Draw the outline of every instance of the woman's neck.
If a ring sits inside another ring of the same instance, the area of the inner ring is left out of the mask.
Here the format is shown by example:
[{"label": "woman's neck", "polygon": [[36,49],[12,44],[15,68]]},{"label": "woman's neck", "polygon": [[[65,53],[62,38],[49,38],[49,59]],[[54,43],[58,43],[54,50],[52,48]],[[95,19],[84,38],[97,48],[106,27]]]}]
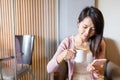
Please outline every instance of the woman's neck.
[{"label": "woman's neck", "polygon": [[80,48],[84,49],[87,49],[89,47],[88,42],[89,41],[86,41],[82,40],[82,39],[79,35],[75,35],[74,38],[75,45],[74,45],[76,49],[82,49]]}]

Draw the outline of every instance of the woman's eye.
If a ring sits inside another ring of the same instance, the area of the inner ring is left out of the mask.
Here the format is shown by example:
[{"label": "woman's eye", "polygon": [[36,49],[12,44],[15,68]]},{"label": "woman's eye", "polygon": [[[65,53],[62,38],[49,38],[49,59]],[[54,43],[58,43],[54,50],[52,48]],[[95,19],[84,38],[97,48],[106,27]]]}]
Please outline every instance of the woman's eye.
[{"label": "woman's eye", "polygon": [[91,29],[91,31],[95,31],[95,29]]},{"label": "woman's eye", "polygon": [[84,29],[88,28],[86,27],[88,26],[83,26]]},{"label": "woman's eye", "polygon": [[95,29],[90,29],[90,31],[94,33],[95,31]]}]

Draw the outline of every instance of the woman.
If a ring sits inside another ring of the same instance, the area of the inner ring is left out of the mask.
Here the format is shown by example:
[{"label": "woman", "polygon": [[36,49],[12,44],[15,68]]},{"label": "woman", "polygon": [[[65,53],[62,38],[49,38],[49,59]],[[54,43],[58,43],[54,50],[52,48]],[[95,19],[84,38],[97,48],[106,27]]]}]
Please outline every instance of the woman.
[{"label": "woman", "polygon": [[[83,9],[78,18],[78,33],[69,37],[65,38],[61,43],[58,48],[55,54],[52,59],[51,59],[47,65],[47,69],[48,73],[50,73],[56,71],[58,68],[60,63],[64,60],[67,62],[68,66],[68,79],[71,80],[90,80],[90,78],[92,78],[91,80],[95,80],[99,78],[104,79],[103,74],[96,73],[95,71],[97,71],[103,69],[102,65],[98,66],[94,66],[88,63],[89,61],[87,59],[84,61],[80,63],[76,63],[76,61],[74,59],[76,55],[76,51],[77,49],[81,49],[85,50],[85,53],[90,54],[92,54],[93,55],[88,57],[92,57],[92,60],[97,59],[101,59],[105,57],[105,43],[103,39],[103,38],[104,20],[101,11],[96,8],[92,6],[91,7],[87,7]],[[85,73],[81,72],[84,71]],[[79,68],[81,69],[78,69]],[[77,73],[78,72],[80,73]],[[82,73],[84,74],[81,74]]]}]

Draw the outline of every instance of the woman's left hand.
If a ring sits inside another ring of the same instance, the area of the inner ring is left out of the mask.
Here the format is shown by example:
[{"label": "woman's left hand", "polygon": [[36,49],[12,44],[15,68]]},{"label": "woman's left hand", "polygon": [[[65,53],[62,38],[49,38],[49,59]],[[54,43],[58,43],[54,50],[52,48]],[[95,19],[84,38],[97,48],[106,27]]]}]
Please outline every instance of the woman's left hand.
[{"label": "woman's left hand", "polygon": [[89,64],[87,67],[87,71],[91,72],[92,71],[96,70],[103,69],[104,66],[102,65],[95,65]]},{"label": "woman's left hand", "polygon": [[[91,73],[92,73],[93,77],[96,78],[102,78],[103,72],[103,65],[96,66],[91,64],[90,63],[87,67],[87,71]],[[101,76],[101,74],[102,74],[102,75]]]},{"label": "woman's left hand", "polygon": [[91,72],[95,70],[95,68],[92,64],[88,64],[87,69],[88,72]]}]

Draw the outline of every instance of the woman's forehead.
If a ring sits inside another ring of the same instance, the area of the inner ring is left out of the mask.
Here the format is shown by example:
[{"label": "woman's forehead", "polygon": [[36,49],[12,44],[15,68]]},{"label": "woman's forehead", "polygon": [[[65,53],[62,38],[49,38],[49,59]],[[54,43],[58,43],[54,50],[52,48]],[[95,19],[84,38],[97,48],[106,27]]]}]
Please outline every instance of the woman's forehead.
[{"label": "woman's forehead", "polygon": [[84,18],[85,19],[81,22],[86,26],[91,27],[94,27],[94,25],[90,17],[88,17]]}]

